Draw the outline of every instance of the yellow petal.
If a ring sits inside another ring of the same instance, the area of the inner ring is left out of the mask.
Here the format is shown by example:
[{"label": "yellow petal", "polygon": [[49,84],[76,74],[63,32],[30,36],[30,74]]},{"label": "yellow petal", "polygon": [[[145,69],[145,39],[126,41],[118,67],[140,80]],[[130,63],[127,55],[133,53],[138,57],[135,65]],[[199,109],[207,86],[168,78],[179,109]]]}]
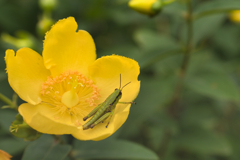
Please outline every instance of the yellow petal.
[{"label": "yellow petal", "polygon": [[50,74],[50,73],[44,66],[42,58],[38,53],[29,48],[22,48],[17,51],[16,56],[13,50],[9,49],[6,52],[5,59],[7,67],[6,68],[8,75],[8,80],[10,85],[13,89],[19,96],[22,99],[32,104],[37,104],[42,100],[39,96],[41,88],[41,84],[45,81]]},{"label": "yellow petal", "polygon": [[9,159],[13,157],[6,152],[2,150],[0,150],[0,160],[11,160]]},{"label": "yellow petal", "polygon": [[94,41],[89,33],[83,30],[76,32],[77,28],[77,24],[72,16],[68,18],[58,21],[46,35],[43,47],[43,55],[44,61],[46,68],[50,70],[53,76],[59,75],[59,74],[69,70],[74,71],[79,71],[86,76],[88,73],[87,67],[94,62],[96,58],[95,47]]},{"label": "yellow petal", "polygon": [[[107,56],[97,59],[94,63],[94,64],[89,67],[89,74],[96,84],[100,89],[100,94],[103,102],[105,100],[107,96],[111,94],[116,88],[122,87],[129,82],[132,82],[126,86],[122,91],[122,97],[120,101],[128,102],[134,100],[138,94],[140,86],[140,83],[137,78],[140,72],[140,69],[138,64],[135,60],[121,56],[115,55],[111,55],[113,56]],[[121,75],[121,85],[120,82],[120,73]]]},{"label": "yellow petal", "polygon": [[[135,99],[139,92],[140,85],[140,81],[137,80],[138,76],[140,72],[138,63],[132,59],[120,56],[112,55],[114,56],[107,56],[100,58],[94,62],[94,64],[89,67],[89,73],[91,77],[95,82],[97,86],[101,89],[100,92],[101,97],[100,102],[103,102],[115,89],[120,87],[120,73],[121,75],[121,87],[122,87],[129,82],[132,82],[122,90],[122,97],[119,102],[131,102]],[[113,134],[126,120],[128,116],[130,107],[132,105],[126,104],[117,104],[114,114],[108,128],[105,128],[107,122],[99,124],[92,129],[84,130],[80,130],[76,133],[73,134],[74,137],[81,140],[93,140],[98,141],[106,138]]]},{"label": "yellow petal", "polygon": [[42,133],[51,134],[70,134],[77,131],[78,130],[76,126],[72,124],[71,119],[71,117],[66,115],[58,115],[56,114],[56,110],[50,106],[46,104],[39,104],[35,106],[27,103],[23,103],[23,104],[19,106],[19,112],[23,117],[25,122],[34,129]]}]

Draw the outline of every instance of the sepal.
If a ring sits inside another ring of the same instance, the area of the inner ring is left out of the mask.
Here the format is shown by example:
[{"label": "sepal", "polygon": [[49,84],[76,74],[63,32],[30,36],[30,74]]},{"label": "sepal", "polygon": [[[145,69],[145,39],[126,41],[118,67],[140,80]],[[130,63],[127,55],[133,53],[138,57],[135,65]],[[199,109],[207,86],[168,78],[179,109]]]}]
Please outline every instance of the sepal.
[{"label": "sepal", "polygon": [[10,127],[10,131],[15,137],[22,138],[27,141],[32,141],[38,138],[43,134],[35,130],[25,123],[22,116],[19,114],[17,114],[15,118],[16,118],[12,123],[12,125]]}]

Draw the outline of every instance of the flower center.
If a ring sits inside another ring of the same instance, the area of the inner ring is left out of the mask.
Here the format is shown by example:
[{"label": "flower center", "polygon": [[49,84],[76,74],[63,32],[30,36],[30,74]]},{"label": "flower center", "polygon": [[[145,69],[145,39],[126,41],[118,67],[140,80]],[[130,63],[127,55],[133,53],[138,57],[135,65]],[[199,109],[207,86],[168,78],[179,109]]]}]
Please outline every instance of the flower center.
[{"label": "flower center", "polygon": [[100,97],[99,90],[96,85],[94,85],[93,81],[88,79],[88,78],[77,71],[68,71],[70,72],[65,72],[55,77],[49,76],[46,81],[42,84],[42,88],[41,93],[42,103],[45,103],[53,107],[56,111],[55,119],[59,119],[59,115],[65,116],[66,114],[71,116],[73,118],[76,125],[80,125],[79,121],[82,117],[86,115],[97,105],[96,102]]}]

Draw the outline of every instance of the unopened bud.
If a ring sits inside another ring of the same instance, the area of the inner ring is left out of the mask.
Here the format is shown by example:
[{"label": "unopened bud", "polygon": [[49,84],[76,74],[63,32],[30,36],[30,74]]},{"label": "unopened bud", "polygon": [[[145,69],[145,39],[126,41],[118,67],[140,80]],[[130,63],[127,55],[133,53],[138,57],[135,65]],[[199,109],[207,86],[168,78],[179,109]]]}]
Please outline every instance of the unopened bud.
[{"label": "unopened bud", "polygon": [[47,12],[51,11],[55,8],[57,4],[57,0],[39,0],[39,4],[42,9]]},{"label": "unopened bud", "polygon": [[45,35],[46,32],[49,31],[54,22],[50,17],[50,16],[47,15],[43,15],[40,19],[38,23],[37,24],[37,32],[40,36]]},{"label": "unopened bud", "polygon": [[164,0],[166,1],[162,0],[130,0],[128,4],[129,6],[129,7],[138,12],[144,14],[151,16],[155,16],[156,15],[162,10],[163,6],[167,5],[175,1],[176,0]]},{"label": "unopened bud", "polygon": [[[144,14],[151,16],[154,16],[155,15],[160,11],[161,7],[161,5],[159,9],[158,9],[160,1],[156,0],[131,0],[131,2],[130,0],[128,4],[129,6],[129,7],[138,12]],[[159,3],[155,6],[154,3],[155,3]],[[151,7],[156,6],[154,8],[154,9]]]},{"label": "unopened bud", "polygon": [[230,15],[230,20],[234,22],[240,23],[240,10],[235,10],[231,12]]},{"label": "unopened bud", "polygon": [[30,141],[34,140],[38,138],[43,134],[35,130],[26,124],[23,119],[21,115],[19,113],[15,118],[17,119],[13,121],[11,126],[10,127],[10,131],[13,135],[17,137],[22,138],[25,140]]}]

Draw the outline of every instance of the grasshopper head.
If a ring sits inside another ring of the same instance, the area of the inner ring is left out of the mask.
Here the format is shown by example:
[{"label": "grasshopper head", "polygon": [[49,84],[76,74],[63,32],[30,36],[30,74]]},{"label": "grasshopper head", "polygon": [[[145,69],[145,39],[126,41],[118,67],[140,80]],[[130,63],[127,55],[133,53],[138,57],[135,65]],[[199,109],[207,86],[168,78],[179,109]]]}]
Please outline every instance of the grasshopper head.
[{"label": "grasshopper head", "polygon": [[122,95],[122,93],[121,89],[115,89],[114,93],[115,93],[116,96],[117,94],[116,99],[119,99],[117,100],[121,99]]},{"label": "grasshopper head", "polygon": [[122,93],[121,89],[116,88],[114,92],[116,95],[122,95]]}]

